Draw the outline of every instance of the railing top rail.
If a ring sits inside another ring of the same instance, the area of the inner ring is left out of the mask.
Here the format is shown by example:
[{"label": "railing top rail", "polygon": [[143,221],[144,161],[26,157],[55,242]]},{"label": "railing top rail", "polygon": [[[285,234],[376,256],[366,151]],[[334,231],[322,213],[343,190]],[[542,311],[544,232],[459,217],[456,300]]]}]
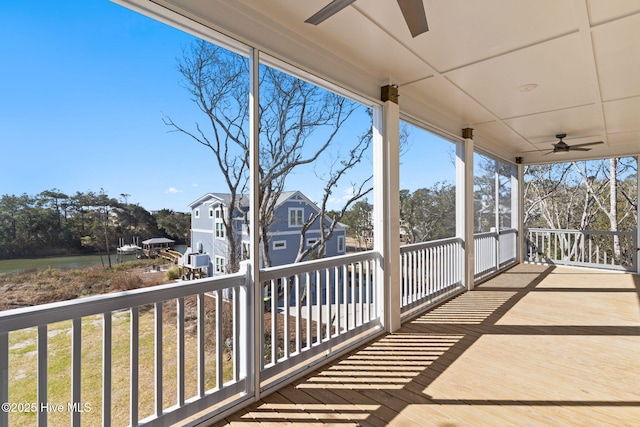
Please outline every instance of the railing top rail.
[{"label": "railing top rail", "polygon": [[488,231],[490,232],[474,233],[474,238],[492,237],[496,237],[498,234],[497,232],[493,231]]},{"label": "railing top rail", "polygon": [[325,258],[280,266],[271,267],[265,268],[260,270],[260,280],[264,281],[303,273],[323,269],[330,268],[351,263],[376,259],[380,259],[382,255],[375,251],[366,251],[357,253]]},{"label": "railing top rail", "polygon": [[506,229],[501,229],[496,232],[497,231],[491,231],[478,233],[474,233],[474,238],[485,237],[496,237],[497,235],[510,234],[517,234],[518,230],[519,229],[513,228],[504,228]]},{"label": "railing top rail", "polygon": [[0,333],[36,326],[114,311],[178,298],[233,287],[244,286],[246,282],[246,273],[235,273],[227,275],[184,282],[131,290],[39,305],[31,307],[18,308],[0,312]]},{"label": "railing top rail", "polygon": [[459,237],[450,237],[452,238],[447,238],[435,240],[404,245],[400,247],[400,252],[403,253],[409,252],[417,250],[449,244],[454,243],[462,243],[463,239]]},{"label": "railing top rail", "polygon": [[598,230],[585,230],[563,229],[537,228],[528,228],[527,231],[530,232],[538,232],[561,233],[584,234],[592,234],[611,235],[634,236],[636,232],[635,230],[629,231],[620,231]]}]

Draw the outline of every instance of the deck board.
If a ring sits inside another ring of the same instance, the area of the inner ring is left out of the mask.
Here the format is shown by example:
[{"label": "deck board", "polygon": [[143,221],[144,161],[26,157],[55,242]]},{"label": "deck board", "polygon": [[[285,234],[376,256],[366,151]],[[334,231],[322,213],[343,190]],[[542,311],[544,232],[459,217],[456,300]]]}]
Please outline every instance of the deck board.
[{"label": "deck board", "polygon": [[524,264],[514,268],[403,325],[400,330],[365,345],[339,360],[308,375],[215,425],[304,425],[429,426],[569,426],[573,425],[640,426],[640,279],[636,275],[565,267],[552,267]]}]

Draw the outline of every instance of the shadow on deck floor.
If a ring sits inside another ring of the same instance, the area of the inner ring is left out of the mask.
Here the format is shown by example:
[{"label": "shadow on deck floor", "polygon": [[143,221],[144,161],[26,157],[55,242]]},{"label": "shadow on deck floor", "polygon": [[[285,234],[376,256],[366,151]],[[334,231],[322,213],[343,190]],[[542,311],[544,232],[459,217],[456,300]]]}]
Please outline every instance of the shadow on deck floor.
[{"label": "shadow on deck floor", "polygon": [[493,426],[640,426],[640,278],[634,275],[581,269],[530,265],[519,265],[476,288],[404,324],[400,330],[365,345],[339,360],[268,396],[215,425],[281,425],[288,424],[321,425],[331,424],[348,425]]}]

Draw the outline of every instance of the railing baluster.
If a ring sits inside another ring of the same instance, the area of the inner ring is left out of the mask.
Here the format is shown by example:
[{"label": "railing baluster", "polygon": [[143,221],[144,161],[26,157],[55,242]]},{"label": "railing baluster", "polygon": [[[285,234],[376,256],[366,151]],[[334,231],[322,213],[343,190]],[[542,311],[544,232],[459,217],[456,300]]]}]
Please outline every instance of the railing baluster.
[{"label": "railing baluster", "polygon": [[271,363],[277,363],[277,349],[279,340],[278,336],[277,327],[277,309],[276,302],[278,298],[278,294],[276,284],[274,278],[269,282],[270,290],[270,300],[269,300],[271,316]]},{"label": "railing baluster", "polygon": [[218,390],[222,389],[224,381],[223,375],[224,345],[223,322],[223,307],[222,294],[220,290],[214,291],[215,299],[215,333],[216,375],[216,387]]},{"label": "railing baluster", "polygon": [[429,266],[429,255],[431,251],[431,248],[417,251],[416,255],[417,261],[417,270],[416,285],[414,295],[412,302],[416,301],[423,297],[427,293],[431,283],[430,271],[432,271]]},{"label": "railing baluster", "polygon": [[311,273],[307,272],[305,275],[305,288],[306,312],[306,316],[307,320],[306,325],[306,331],[307,337],[306,348],[310,349],[312,346],[312,312],[311,289]]},{"label": "railing baluster", "polygon": [[322,315],[321,311],[322,307],[321,300],[321,290],[320,292],[321,284],[321,274],[320,270],[316,270],[315,273],[315,293],[316,309],[317,313],[316,332],[317,336],[316,343],[319,344],[322,342]]},{"label": "railing baluster", "polygon": [[341,271],[339,266],[334,266],[334,287],[335,313],[335,336],[339,336],[341,332],[341,324],[340,326],[342,312],[341,307],[341,303],[340,282],[341,284],[340,275],[340,271]]},{"label": "railing baluster", "polygon": [[357,320],[356,295],[355,288],[356,290],[356,266],[355,262],[350,264],[351,269],[350,276],[350,298],[349,307],[352,319],[351,327],[355,327]]},{"label": "railing baluster", "polygon": [[[9,402],[9,398],[8,394],[9,388],[9,332],[5,332],[0,334],[0,404]],[[7,426],[9,425],[8,420],[8,415],[9,411],[0,410],[0,425]]]},{"label": "railing baluster", "polygon": [[102,316],[103,320],[102,349],[102,426],[110,426],[112,423],[111,415],[112,411],[112,312],[104,312]]},{"label": "railing baluster", "polygon": [[154,305],[154,341],[155,387],[154,399],[155,415],[159,417],[162,415],[163,409],[163,319],[162,302],[156,302]]},{"label": "railing baluster", "polygon": [[138,426],[139,413],[138,404],[139,400],[138,396],[139,390],[139,306],[130,307],[130,426]]},{"label": "railing baluster", "polygon": [[295,276],[295,289],[296,311],[296,353],[300,353],[302,349],[302,312],[302,305],[300,277],[297,273]]},{"label": "railing baluster", "polygon": [[406,301],[407,291],[407,276],[408,278],[407,269],[407,254],[400,254],[400,258],[401,278],[400,287],[401,285],[401,305],[405,305],[407,300]]},{"label": "railing baluster", "polygon": [[344,318],[343,325],[343,331],[348,331],[348,320],[350,312],[348,301],[349,300],[348,291],[348,269],[346,264],[343,264],[342,269],[343,269],[342,292],[342,297],[344,306],[344,310],[343,317]]},{"label": "railing baluster", "polygon": [[71,426],[80,426],[81,420],[81,414],[80,410],[81,400],[82,366],[82,318],[74,318],[72,321],[72,327],[71,362],[72,366],[71,383],[71,401],[73,408],[71,416],[72,418]]},{"label": "railing baluster", "polygon": [[371,267],[370,262],[368,260],[364,262],[365,270],[365,276],[364,295],[364,301],[365,305],[364,306],[366,310],[366,315],[364,318],[367,322],[371,320],[370,303],[370,296],[371,282],[370,271]]},{"label": "railing baluster", "polygon": [[283,310],[284,322],[283,326],[284,332],[284,358],[287,359],[290,357],[290,293],[287,278],[283,276],[280,279],[283,289]]},{"label": "railing baluster", "polygon": [[197,384],[197,396],[201,398],[204,396],[205,392],[205,297],[204,293],[199,293],[197,296],[197,337],[198,341],[197,346],[197,363],[198,367],[197,372],[198,377]]},{"label": "railing baluster", "polygon": [[331,279],[333,268],[329,268],[325,270],[325,291],[327,311],[326,322],[326,326],[325,335],[327,340],[330,340],[332,335],[331,333],[332,319],[332,287]]},{"label": "railing baluster", "polygon": [[184,406],[185,402],[185,320],[185,306],[184,297],[176,298],[176,354],[177,363],[176,384],[177,391],[176,396],[176,404],[180,407]]},{"label": "railing baluster", "polygon": [[47,395],[48,375],[47,347],[48,345],[48,325],[41,325],[37,327],[37,352],[38,356],[37,365],[37,396],[38,414],[37,421],[38,427],[47,427],[47,411],[41,410],[42,405],[47,405],[48,401]]},{"label": "railing baluster", "polygon": [[363,280],[363,265],[362,261],[357,263],[358,271],[358,279],[357,283],[358,289],[358,321],[359,321],[358,325],[362,325],[364,317],[363,290],[364,281]]},{"label": "railing baluster", "polygon": [[[240,295],[239,288],[233,286],[232,291],[232,346],[231,351],[233,367],[233,381],[238,381],[240,378],[239,347],[240,343],[240,322],[239,318],[240,314]],[[288,291],[288,288],[284,288]]]}]

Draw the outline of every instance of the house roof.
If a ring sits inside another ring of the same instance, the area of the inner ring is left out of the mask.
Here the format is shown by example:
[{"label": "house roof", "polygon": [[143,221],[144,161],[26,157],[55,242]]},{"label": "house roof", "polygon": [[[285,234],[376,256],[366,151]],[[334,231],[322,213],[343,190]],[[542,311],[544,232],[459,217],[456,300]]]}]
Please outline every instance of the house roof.
[{"label": "house roof", "polygon": [[[547,162],[640,154],[640,79],[637,71],[640,67],[640,2],[601,0],[531,0],[453,1],[423,0],[430,31],[412,38],[396,1],[357,0],[316,26],[304,22],[327,4],[330,0],[209,0],[117,0],[197,34],[218,38],[226,46],[249,52],[239,41],[374,101],[380,100],[380,86],[398,84],[400,110],[408,120],[428,124],[453,139],[461,139],[461,128],[473,128],[475,146],[513,162],[518,155],[526,163]],[[546,155],[559,133],[566,133],[568,145],[597,141],[605,142],[587,151]],[[224,41],[209,30],[214,29],[228,36]]]},{"label": "house roof", "polygon": [[173,243],[176,241],[166,238],[152,238],[141,242],[146,245],[151,244],[160,244],[169,243]]},{"label": "house roof", "polygon": [[[231,193],[207,193],[190,204],[188,205],[192,209],[199,205],[203,204],[207,204],[211,205],[217,203],[221,203],[228,207],[231,201]],[[236,202],[236,205],[240,207],[249,207],[249,195],[245,194],[240,196]]]},{"label": "house roof", "polygon": [[[189,205],[191,209],[203,204],[210,204],[221,203],[228,207],[231,197],[229,193],[207,193]],[[296,190],[294,191],[285,191],[281,192],[276,202],[276,207],[280,206],[289,200],[297,197],[318,212],[320,210],[317,205],[302,193]],[[249,195],[242,195],[240,198],[240,206],[244,207],[248,207],[249,203]],[[338,228],[348,228],[344,223],[338,223]]]}]

